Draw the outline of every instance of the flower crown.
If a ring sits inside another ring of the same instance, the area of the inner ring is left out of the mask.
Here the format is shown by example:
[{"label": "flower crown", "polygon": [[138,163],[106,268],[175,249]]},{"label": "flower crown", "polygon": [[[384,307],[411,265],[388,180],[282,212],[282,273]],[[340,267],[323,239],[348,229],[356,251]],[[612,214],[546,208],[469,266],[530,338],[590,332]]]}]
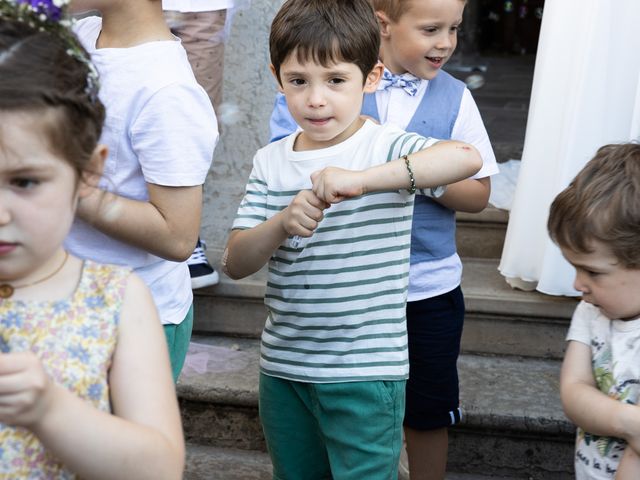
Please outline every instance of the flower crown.
[{"label": "flower crown", "polygon": [[0,0],[0,19],[6,19],[21,22],[38,31],[52,33],[62,39],[67,47],[67,54],[86,66],[88,70],[85,92],[94,103],[97,99],[99,87],[98,72],[73,33],[71,29],[75,20],[68,14],[67,9],[71,0]]}]

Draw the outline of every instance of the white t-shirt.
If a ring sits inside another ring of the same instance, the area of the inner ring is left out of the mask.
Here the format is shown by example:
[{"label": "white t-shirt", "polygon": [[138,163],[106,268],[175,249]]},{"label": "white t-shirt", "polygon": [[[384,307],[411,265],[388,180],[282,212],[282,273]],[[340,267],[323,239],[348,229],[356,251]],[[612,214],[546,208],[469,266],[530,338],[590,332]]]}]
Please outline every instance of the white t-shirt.
[{"label": "white t-shirt", "polygon": [[[271,257],[265,301],[269,314],[262,336],[260,368],[265,374],[298,381],[314,383],[406,379],[409,369],[407,349],[405,301],[408,278],[411,228],[414,195],[402,190],[373,192],[332,205],[324,213],[324,217],[311,237],[286,240]],[[234,230],[256,227],[285,208],[300,190],[311,188],[310,174],[327,166],[337,166],[351,170],[362,170],[428,147],[437,141],[403,131],[392,125],[380,126],[368,120],[356,133],[343,142],[327,148],[307,151],[293,151],[296,133],[257,151],[245,195],[233,225]],[[419,194],[439,195],[442,189],[433,189]]]},{"label": "white t-shirt", "polygon": [[191,12],[198,12],[209,11],[224,10],[232,8],[234,5],[234,0],[162,0],[162,4],[163,10],[168,11]]},{"label": "white t-shirt", "polygon": [[[437,296],[453,290],[461,283],[462,266],[458,253],[443,259],[428,261],[411,265],[410,274],[408,301],[416,301]],[[483,165],[480,171],[470,178],[478,179],[493,175],[499,172],[495,156],[487,133],[481,118],[480,113],[470,91],[465,88],[461,101],[459,112],[452,131],[451,139],[465,142],[475,146],[479,151],[483,160]],[[391,123],[402,129],[406,129],[423,98],[428,86],[429,80],[421,80],[418,86],[418,90],[415,96],[410,96],[402,88],[392,88],[376,91],[376,102],[381,123]]]},{"label": "white t-shirt", "polygon": [[[580,342],[590,347],[592,354],[592,367],[597,386],[605,394],[622,402],[637,405],[640,392],[640,319],[624,321],[620,320],[611,320],[603,315],[598,308],[583,301],[575,310],[567,337],[567,341],[571,340]],[[574,462],[577,479],[613,479],[626,445],[624,441],[616,438],[592,435],[578,427]]]},{"label": "white t-shirt", "polygon": [[[184,50],[179,41],[162,41],[145,43],[131,48],[112,48],[96,49],[96,41],[101,30],[101,18],[89,16],[76,24],[75,31],[83,45],[91,55],[100,76],[100,98],[106,107],[107,117],[100,141],[108,146],[109,152],[100,186],[127,198],[148,201],[147,183],[177,187],[202,185],[209,170],[218,136],[216,117],[206,92],[196,82]],[[99,262],[126,265],[134,268],[151,290],[163,324],[178,324],[183,320],[192,302],[189,272],[186,263],[168,261],[107,236],[80,220],[76,220],[65,244],[72,254]]]}]

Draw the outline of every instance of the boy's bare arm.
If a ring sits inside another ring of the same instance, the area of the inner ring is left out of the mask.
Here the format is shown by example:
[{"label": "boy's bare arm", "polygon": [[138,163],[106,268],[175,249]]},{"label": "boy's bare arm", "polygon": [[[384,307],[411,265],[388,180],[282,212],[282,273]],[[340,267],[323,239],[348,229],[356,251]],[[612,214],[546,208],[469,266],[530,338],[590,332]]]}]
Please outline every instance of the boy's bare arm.
[{"label": "boy's bare arm", "polygon": [[618,480],[637,480],[640,476],[640,457],[633,448],[626,448],[619,464],[615,479]]},{"label": "boy's bare arm", "polygon": [[567,416],[572,422],[588,432],[596,435],[611,436],[627,439],[640,448],[640,410],[637,406],[624,403],[607,396],[597,388],[592,370],[591,350],[588,345],[575,341],[570,341],[567,346],[560,377],[560,391],[563,408]]},{"label": "boy's bare arm", "polygon": [[272,255],[289,236],[311,237],[323,217],[323,210],[329,206],[317,197],[311,190],[303,190],[298,193],[289,206],[277,214],[255,227],[245,230],[233,230],[227,243],[224,261],[224,272],[231,278],[236,279],[243,278],[254,273],[267,263]]},{"label": "boy's bare arm", "polygon": [[190,256],[196,243],[199,231],[202,201],[202,186],[184,187],[170,187],[151,184],[147,184],[149,195],[149,201],[134,200],[96,189],[80,201],[77,213],[79,217],[109,236],[171,261],[184,261]]},{"label": "boy's bare arm", "polygon": [[[317,196],[330,203],[335,203],[347,198],[370,192],[401,189],[406,189],[411,186],[408,169],[404,159],[400,158],[362,171],[350,171],[333,167],[329,167],[312,174],[313,189]],[[442,186],[465,179],[474,174],[482,167],[482,159],[475,147],[458,141],[443,141],[408,156],[417,189]]]},{"label": "boy's bare arm", "polygon": [[490,177],[476,179],[467,179],[448,185],[445,193],[441,196],[434,199],[439,203],[453,210],[462,212],[477,213],[482,211],[487,206],[491,190],[491,184]]},{"label": "boy's bare arm", "polygon": [[142,280],[131,275],[125,289],[118,328],[118,339],[108,375],[109,390],[113,414],[102,411],[51,379],[36,356],[31,352],[17,352],[0,355],[0,394],[3,406],[0,412],[0,421],[29,429],[58,459],[83,478],[102,479],[126,478],[181,479],[184,466],[184,444],[177,401],[172,380],[165,338],[152,297]]},{"label": "boy's bare arm", "polygon": [[282,214],[277,214],[261,224],[253,228],[245,230],[233,230],[229,237],[223,259],[223,272],[232,279],[241,279],[256,272],[266,264],[273,253],[284,241],[288,236],[282,225]]}]

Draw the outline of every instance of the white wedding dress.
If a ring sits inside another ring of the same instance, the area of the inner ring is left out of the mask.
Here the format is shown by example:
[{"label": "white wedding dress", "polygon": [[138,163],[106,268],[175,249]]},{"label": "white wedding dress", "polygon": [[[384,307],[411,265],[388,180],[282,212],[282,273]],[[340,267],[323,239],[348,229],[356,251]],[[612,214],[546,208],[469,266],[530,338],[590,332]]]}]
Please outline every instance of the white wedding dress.
[{"label": "white wedding dress", "polygon": [[552,295],[580,295],[573,287],[575,270],[563,258],[560,251],[548,236],[546,225],[550,204],[558,193],[565,188],[601,145],[640,139],[640,0],[546,0],[535,67],[531,99],[521,167],[512,207],[499,270],[512,287],[543,292]]}]

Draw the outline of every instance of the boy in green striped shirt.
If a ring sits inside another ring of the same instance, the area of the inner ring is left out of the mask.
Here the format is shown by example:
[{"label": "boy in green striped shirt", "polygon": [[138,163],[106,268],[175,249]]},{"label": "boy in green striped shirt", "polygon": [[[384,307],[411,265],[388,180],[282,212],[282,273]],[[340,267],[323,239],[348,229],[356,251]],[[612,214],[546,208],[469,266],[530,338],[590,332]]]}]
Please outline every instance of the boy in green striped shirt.
[{"label": "boy in green striped shirt", "polygon": [[268,263],[269,275],[265,300],[269,313],[261,340],[260,413],[276,479],[396,479],[404,411],[404,386],[408,372],[405,307],[408,278],[411,224],[414,194],[437,196],[443,192],[442,186],[468,177],[478,171],[483,163],[474,147],[455,141],[440,142],[405,132],[391,125],[380,126],[359,116],[364,93],[375,91],[384,67],[377,62],[380,29],[368,0],[287,0],[274,18],[270,38],[271,68],[293,117],[303,130],[259,150],[222,260],[225,273],[234,279],[250,275]]}]

